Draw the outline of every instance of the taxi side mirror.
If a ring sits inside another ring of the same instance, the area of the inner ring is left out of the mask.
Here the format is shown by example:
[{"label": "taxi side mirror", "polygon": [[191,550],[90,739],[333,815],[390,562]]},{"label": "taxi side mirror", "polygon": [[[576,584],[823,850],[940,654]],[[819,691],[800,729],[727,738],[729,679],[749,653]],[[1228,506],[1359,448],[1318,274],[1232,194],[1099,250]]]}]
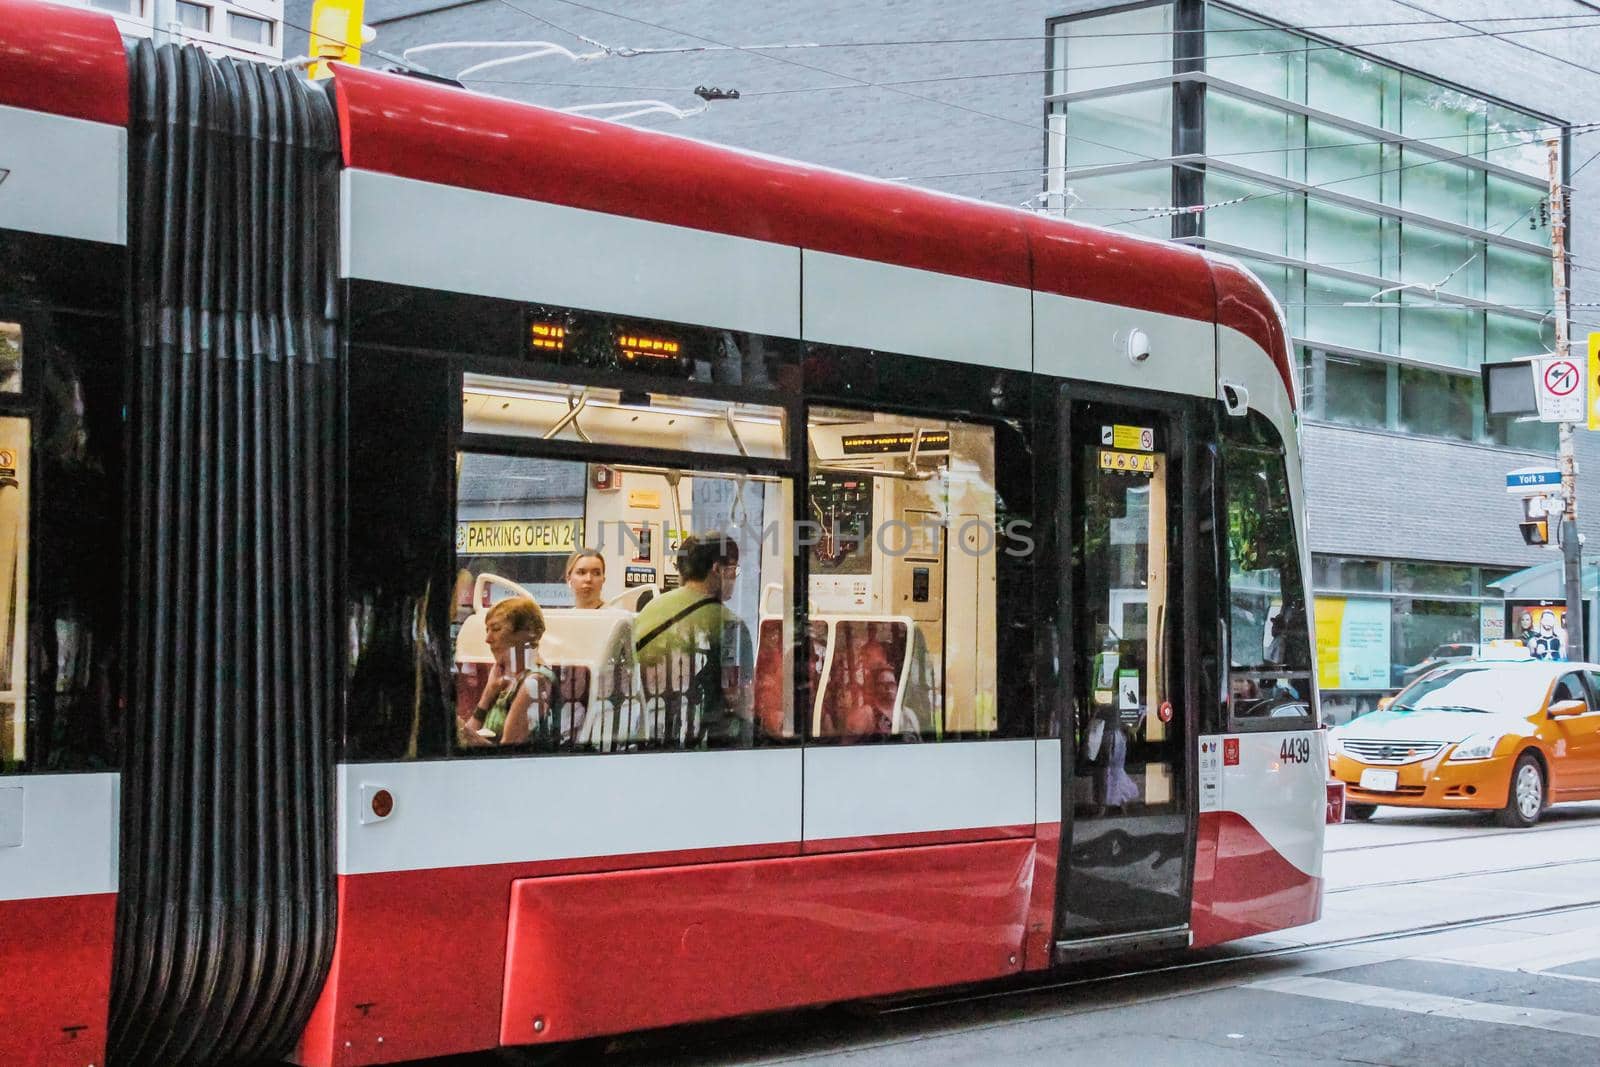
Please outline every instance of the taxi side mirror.
[{"label": "taxi side mirror", "polygon": [[1395,695],[1388,695],[1379,699],[1377,706],[1377,710],[1385,710],[1395,702]]},{"label": "taxi side mirror", "polygon": [[1564,700],[1556,702],[1549,707],[1549,716],[1554,717],[1563,717],[1583,714],[1588,710],[1586,702],[1582,700]]}]

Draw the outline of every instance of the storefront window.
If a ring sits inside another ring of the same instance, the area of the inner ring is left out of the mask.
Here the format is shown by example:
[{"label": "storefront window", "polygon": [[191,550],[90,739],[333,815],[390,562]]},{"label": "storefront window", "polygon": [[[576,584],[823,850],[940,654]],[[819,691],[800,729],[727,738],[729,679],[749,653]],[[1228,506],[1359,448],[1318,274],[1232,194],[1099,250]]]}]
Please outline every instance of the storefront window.
[{"label": "storefront window", "polygon": [[1406,685],[1445,659],[1470,657],[1476,652],[1480,627],[1478,604],[1472,601],[1455,601],[1412,598],[1400,598],[1393,601],[1391,685],[1397,687]]}]

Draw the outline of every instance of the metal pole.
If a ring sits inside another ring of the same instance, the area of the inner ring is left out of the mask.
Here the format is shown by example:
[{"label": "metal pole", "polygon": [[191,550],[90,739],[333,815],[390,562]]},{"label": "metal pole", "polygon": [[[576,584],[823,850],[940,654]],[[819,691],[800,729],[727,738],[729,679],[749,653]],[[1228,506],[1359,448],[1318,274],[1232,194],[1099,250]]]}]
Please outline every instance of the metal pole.
[{"label": "metal pole", "polygon": [[[1577,467],[1574,449],[1574,424],[1562,421],[1559,425],[1559,453],[1565,511],[1559,529],[1563,555],[1567,637],[1566,656],[1573,660],[1588,659],[1584,632],[1583,615],[1581,547],[1576,523]],[[1547,143],[1556,354],[1564,358],[1569,356],[1567,267],[1565,253],[1565,200],[1559,165],[1559,138],[1550,138]]]}]

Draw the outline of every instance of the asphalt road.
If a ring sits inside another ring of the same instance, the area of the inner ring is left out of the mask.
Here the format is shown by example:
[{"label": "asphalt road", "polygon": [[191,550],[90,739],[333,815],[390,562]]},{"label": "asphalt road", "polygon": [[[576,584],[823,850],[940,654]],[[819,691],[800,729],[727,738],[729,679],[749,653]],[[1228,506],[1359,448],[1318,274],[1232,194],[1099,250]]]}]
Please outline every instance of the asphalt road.
[{"label": "asphalt road", "polygon": [[965,990],[896,1004],[836,1008],[683,1028],[613,1041],[601,1061],[609,1067],[811,1064],[935,1065],[968,1063],[1158,1065],[1376,1064],[1405,1065],[1530,1063],[1550,1067],[1600,1064],[1600,803],[1554,808],[1533,830],[1509,831],[1476,814],[1380,812],[1372,822],[1330,828],[1325,872],[1329,886],[1323,919],[1315,925],[1168,962],[1112,965],[1058,978],[1042,988]]}]

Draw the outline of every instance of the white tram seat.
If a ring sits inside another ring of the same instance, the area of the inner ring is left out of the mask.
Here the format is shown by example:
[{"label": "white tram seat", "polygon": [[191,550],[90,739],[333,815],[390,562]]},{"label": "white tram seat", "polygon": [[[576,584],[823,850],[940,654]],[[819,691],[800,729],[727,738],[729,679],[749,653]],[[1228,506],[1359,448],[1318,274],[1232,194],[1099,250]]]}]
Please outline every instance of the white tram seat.
[{"label": "white tram seat", "polygon": [[634,651],[634,617],[630,612],[612,608],[590,609],[563,608],[546,611],[546,633],[540,645],[541,658],[569,687],[562,697],[580,703],[566,719],[579,722],[573,742],[579,747],[608,752],[646,739],[647,728],[639,707],[640,679]]},{"label": "white tram seat", "polygon": [[605,608],[621,610],[637,614],[648,600],[659,594],[659,590],[649,584],[630,588],[606,601]]},{"label": "white tram seat", "polygon": [[933,724],[919,722],[913,710],[905,702],[914,669],[917,650],[915,623],[909,616],[897,615],[811,614],[813,641],[825,641],[820,666],[813,659],[814,700],[812,730],[814,736],[838,736],[842,731],[842,715],[863,700],[869,679],[864,675],[875,666],[886,666],[895,671],[896,687],[890,737],[918,736]]}]

